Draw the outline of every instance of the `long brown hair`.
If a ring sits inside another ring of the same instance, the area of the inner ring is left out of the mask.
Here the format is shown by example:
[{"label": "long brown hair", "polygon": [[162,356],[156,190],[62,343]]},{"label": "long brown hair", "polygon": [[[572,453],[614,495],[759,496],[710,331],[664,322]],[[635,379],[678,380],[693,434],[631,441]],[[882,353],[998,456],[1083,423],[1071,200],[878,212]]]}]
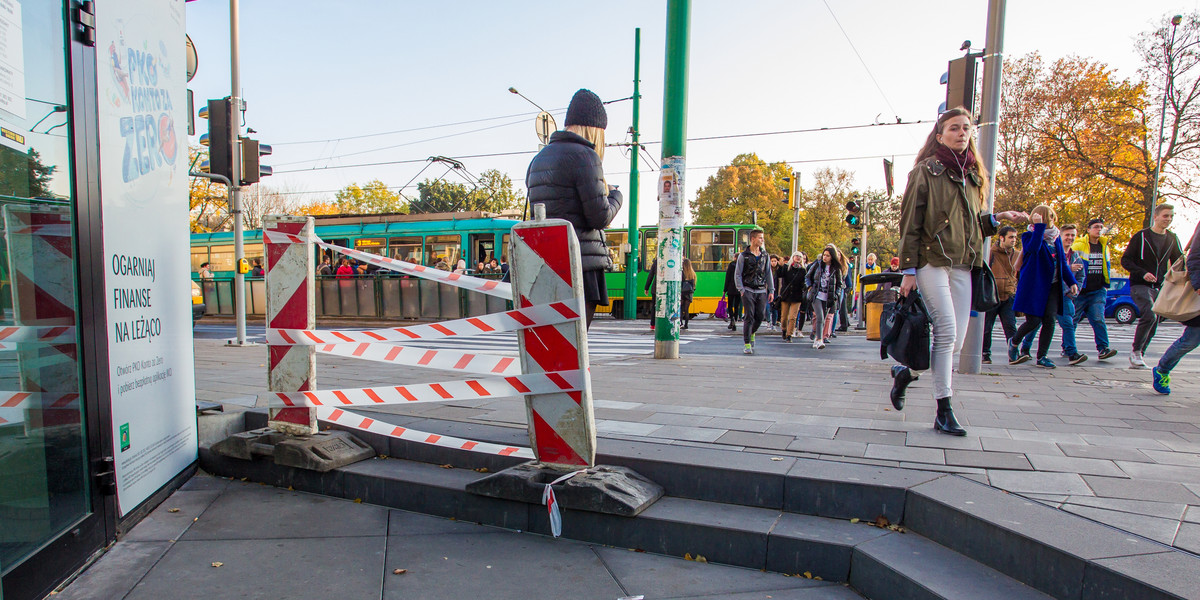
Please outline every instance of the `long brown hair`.
[{"label": "long brown hair", "polygon": [[693,268],[690,259],[684,258],[682,264],[682,279],[694,281],[698,278]]},{"label": "long brown hair", "polygon": [[[940,115],[917,156],[914,164],[919,164],[926,159],[935,155],[939,144],[937,136],[943,132],[946,122],[953,118],[961,116],[967,117],[969,122],[975,124],[970,112],[960,106],[950,109]],[[968,149],[976,158],[975,167],[982,181],[980,199],[980,209],[986,201],[988,178],[988,172],[979,153],[975,136],[973,133],[968,139]]]}]

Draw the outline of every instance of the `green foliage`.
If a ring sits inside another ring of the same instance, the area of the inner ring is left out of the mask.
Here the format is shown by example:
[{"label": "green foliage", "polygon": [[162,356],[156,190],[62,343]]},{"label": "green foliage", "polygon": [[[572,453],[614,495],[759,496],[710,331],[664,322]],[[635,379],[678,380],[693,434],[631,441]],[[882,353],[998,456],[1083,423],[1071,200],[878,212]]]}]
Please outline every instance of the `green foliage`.
[{"label": "green foliage", "polygon": [[3,146],[0,150],[0,195],[32,198],[41,197],[45,198],[54,197],[49,187],[50,182],[57,167],[43,164],[37,151],[31,148],[24,154]]},{"label": "green foliage", "polygon": [[791,168],[784,162],[766,164],[754,152],[736,156],[730,165],[723,167],[699,189],[692,210],[697,224],[748,223],[752,222],[752,212],[757,214],[757,224],[764,229],[766,247],[769,252],[782,255],[790,253],[791,244],[792,214],[783,198],[784,178],[791,176]]},{"label": "green foliage", "polygon": [[406,205],[400,198],[398,193],[390,191],[382,181],[375,179],[361,186],[355,182],[334,193],[339,213],[348,214],[369,214],[405,212]]},{"label": "green foliage", "polygon": [[515,189],[509,176],[495,169],[489,169],[480,175],[477,186],[470,186],[460,183],[452,183],[441,180],[427,180],[418,184],[419,198],[411,203],[410,208],[412,213],[430,213],[476,211],[482,211],[496,213],[506,209],[520,208],[524,200],[524,193]]}]

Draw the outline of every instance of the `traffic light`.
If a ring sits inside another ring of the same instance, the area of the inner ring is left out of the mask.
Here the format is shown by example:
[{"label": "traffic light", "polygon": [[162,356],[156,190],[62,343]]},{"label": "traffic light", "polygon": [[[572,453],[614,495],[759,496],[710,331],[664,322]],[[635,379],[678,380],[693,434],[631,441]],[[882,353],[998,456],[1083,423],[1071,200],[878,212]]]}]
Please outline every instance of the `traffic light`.
[{"label": "traffic light", "polygon": [[963,57],[949,61],[947,72],[942,76],[941,83],[946,85],[946,102],[940,107],[939,114],[960,106],[973,115],[975,114],[974,108],[976,88],[976,60],[979,55],[969,53]]},{"label": "traffic light", "polygon": [[242,176],[239,185],[249,185],[258,182],[262,176],[271,176],[274,170],[269,166],[261,164],[260,157],[272,154],[272,149],[270,145],[260,143],[259,141],[244,137],[240,139]]},{"label": "traffic light", "polygon": [[863,225],[861,206],[855,201],[851,200],[844,205],[848,213],[845,219],[846,224],[853,229],[862,229]]},{"label": "traffic light", "polygon": [[790,207],[792,203],[792,177],[783,177],[783,183],[781,201]]},{"label": "traffic light", "polygon": [[200,137],[200,144],[209,148],[209,160],[201,165],[201,171],[224,176],[232,181],[232,155],[230,145],[230,98],[215,100],[209,100],[207,106],[200,110],[199,116],[208,120],[208,133]]},{"label": "traffic light", "polygon": [[861,250],[861,238],[857,237],[852,238],[850,251],[851,255],[859,255]]}]

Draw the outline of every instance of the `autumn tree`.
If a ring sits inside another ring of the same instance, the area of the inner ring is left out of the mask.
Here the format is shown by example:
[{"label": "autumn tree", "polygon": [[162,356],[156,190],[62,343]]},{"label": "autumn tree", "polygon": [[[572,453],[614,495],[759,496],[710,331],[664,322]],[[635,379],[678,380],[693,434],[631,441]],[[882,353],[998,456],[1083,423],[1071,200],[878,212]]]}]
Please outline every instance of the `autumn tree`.
[{"label": "autumn tree", "polygon": [[335,193],[335,197],[338,208],[337,212],[341,214],[370,214],[406,212],[407,205],[402,200],[399,193],[391,191],[382,181],[375,179],[361,186],[356,183],[350,184]]},{"label": "autumn tree", "polygon": [[260,184],[256,184],[244,190],[241,196],[241,203],[243,214],[243,228],[248,229],[259,229],[262,225],[262,218],[269,214],[293,214],[296,205],[290,198],[291,193],[287,191],[265,187]]},{"label": "autumn tree", "polygon": [[853,188],[853,173],[838,168],[825,168],[814,172],[812,186],[805,189],[800,204],[798,249],[805,252],[811,260],[816,260],[824,247],[831,242],[847,254],[850,250],[850,240],[856,236],[856,232],[848,227],[844,220],[846,203],[851,200],[864,201],[862,193],[856,193]]},{"label": "autumn tree", "polygon": [[765,230],[766,247],[769,252],[783,255],[790,252],[793,213],[783,200],[784,177],[791,177],[791,168],[785,162],[767,163],[752,152],[736,156],[729,165],[722,167],[699,188],[691,210],[696,224],[749,223],[757,215],[757,224]]},{"label": "autumn tree", "polygon": [[514,188],[511,178],[507,174],[490,168],[469,184],[449,182],[442,179],[432,180],[428,179],[418,184],[419,197],[411,202],[411,210],[415,213],[426,213],[480,211],[496,213],[508,209],[520,208],[525,198],[523,192]]},{"label": "autumn tree", "polygon": [[[228,230],[232,226],[228,203],[228,193],[225,185],[206,178],[192,177],[189,183],[189,216],[191,233],[199,233]],[[200,147],[193,146],[189,148],[190,163],[193,167],[208,159],[208,150]]]},{"label": "autumn tree", "polygon": [[295,210],[297,215],[308,216],[333,215],[340,214],[340,210],[336,201],[324,200],[316,200],[297,206]]}]

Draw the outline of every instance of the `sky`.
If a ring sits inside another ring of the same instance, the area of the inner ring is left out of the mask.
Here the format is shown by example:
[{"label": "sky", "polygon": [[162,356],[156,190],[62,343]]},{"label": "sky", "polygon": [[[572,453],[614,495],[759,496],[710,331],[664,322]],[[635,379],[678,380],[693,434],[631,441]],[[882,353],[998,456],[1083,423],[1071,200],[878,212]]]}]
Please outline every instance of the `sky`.
[{"label": "sky", "polygon": [[[432,2],[242,0],[240,4],[240,73],[246,125],[275,150],[264,162],[276,170],[264,183],[299,200],[332,199],[334,190],[377,179],[413,198],[419,181],[445,176],[447,181],[464,182],[459,174],[426,160],[433,155],[456,158],[475,176],[487,169],[500,169],[523,189],[525,171],[539,143],[534,130],[535,104],[552,112],[561,126],[570,97],[579,88],[589,88],[608,101],[607,142],[627,141],[632,118],[633,77],[635,28],[641,28],[641,140],[647,149],[640,161],[639,225],[658,221],[653,168],[661,157],[666,1],[608,0],[601,2],[447,0]],[[831,166],[854,172],[856,188],[883,188],[882,157],[895,158],[898,190],[946,95],[939,79],[966,39],[976,52],[985,47],[987,1],[707,0],[691,2],[685,194],[689,201],[710,176],[740,153],[753,152],[767,162],[788,161],[807,188],[815,171]],[[1010,0],[1006,7],[1004,57],[1014,58],[1038,51],[1048,62],[1071,54],[1107,62],[1121,77],[1137,77],[1136,36],[1168,16],[1200,9],[1200,0],[1078,1]],[[230,94],[229,1],[197,0],[187,3],[187,29],[199,55],[197,74],[189,84],[198,105]],[[604,165],[608,182],[629,189],[630,156],[620,148],[607,149]],[[893,123],[899,120],[918,124],[703,140],[697,138]],[[1181,238],[1200,220],[1200,211],[1186,209],[1175,219]],[[613,224],[627,225],[630,198]],[[206,121],[197,120],[197,134],[206,132]],[[529,101],[507,91],[516,87]]]}]

